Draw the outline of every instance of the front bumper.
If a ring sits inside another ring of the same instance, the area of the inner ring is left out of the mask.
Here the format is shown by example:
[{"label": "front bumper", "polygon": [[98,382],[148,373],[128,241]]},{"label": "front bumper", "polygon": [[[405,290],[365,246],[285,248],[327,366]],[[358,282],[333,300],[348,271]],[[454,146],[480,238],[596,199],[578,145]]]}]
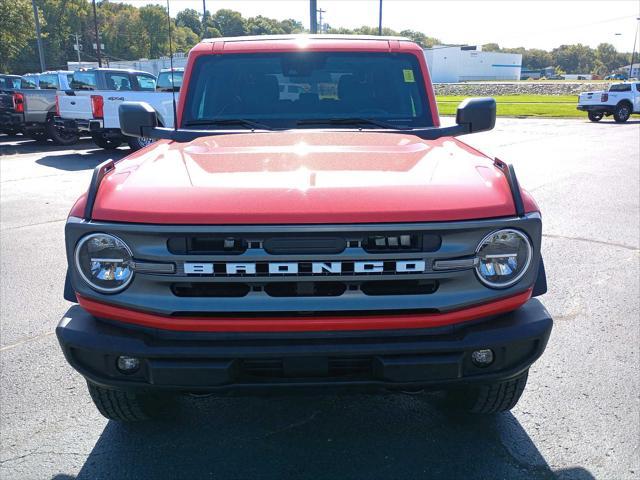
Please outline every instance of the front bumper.
[{"label": "front bumper", "polygon": [[7,130],[16,130],[21,131],[24,125],[24,118],[23,114],[19,113],[4,112],[0,112],[0,131]]},{"label": "front bumper", "polygon": [[[72,306],[55,330],[68,363],[90,381],[103,387],[130,390],[160,389],[196,392],[259,392],[296,388],[344,389],[355,390],[444,388],[479,382],[495,382],[515,377],[525,371],[544,352],[552,327],[551,316],[537,299],[532,299],[517,310],[492,318],[439,328],[413,330],[285,333],[238,333],[182,332],[130,327],[98,320],[78,306]],[[119,354],[141,358],[141,367],[133,374],[122,374],[115,366]],[[490,347],[495,353],[495,361],[488,367],[476,367],[471,360],[471,351]]]}]

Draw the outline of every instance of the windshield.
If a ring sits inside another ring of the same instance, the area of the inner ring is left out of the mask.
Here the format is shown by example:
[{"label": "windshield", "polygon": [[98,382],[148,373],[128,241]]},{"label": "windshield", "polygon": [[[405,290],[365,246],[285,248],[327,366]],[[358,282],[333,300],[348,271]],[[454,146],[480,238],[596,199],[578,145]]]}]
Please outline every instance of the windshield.
[{"label": "windshield", "polygon": [[[357,124],[363,128],[379,128],[383,125],[400,128],[434,126],[417,57],[410,54],[347,52],[285,52],[261,54],[230,54],[201,57],[196,63],[185,106],[183,126],[204,125],[209,121],[217,128],[215,121],[236,120],[253,120],[272,128],[310,127],[315,128],[325,122],[336,128],[340,126],[351,127]],[[226,122],[229,128],[238,128],[238,124]],[[378,121],[374,123],[362,123],[362,119]]]},{"label": "windshield", "polygon": [[184,73],[181,71],[176,71],[172,72],[161,72],[158,76],[156,89],[164,91],[172,91],[172,74],[173,78],[174,85],[178,90],[182,84],[183,77]]}]

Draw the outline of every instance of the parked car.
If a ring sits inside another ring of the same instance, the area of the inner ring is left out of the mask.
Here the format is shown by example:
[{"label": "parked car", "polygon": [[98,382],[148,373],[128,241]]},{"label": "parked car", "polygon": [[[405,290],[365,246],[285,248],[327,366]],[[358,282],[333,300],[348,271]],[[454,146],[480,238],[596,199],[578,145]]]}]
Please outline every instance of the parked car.
[{"label": "parked car", "polygon": [[3,129],[15,132],[20,131],[39,142],[46,142],[48,138],[58,145],[70,145],[79,141],[76,133],[63,130],[55,126],[54,119],[56,111],[56,91],[70,88],[69,80],[73,72],[60,70],[26,75],[20,80],[20,88],[12,90],[0,95],[0,115],[2,124],[8,126]]},{"label": "parked car", "polygon": [[608,91],[599,91],[580,93],[577,109],[582,111],[586,111],[589,119],[593,122],[598,122],[605,116],[613,115],[615,121],[619,123],[626,122],[632,114],[640,113],[640,82],[624,82],[610,85]]},{"label": "parked car", "polygon": [[159,73],[157,79],[156,87],[156,91],[163,92],[179,92],[182,84],[184,72],[184,68],[174,68],[173,70],[169,68],[170,69],[162,69]]},{"label": "parked car", "polygon": [[58,94],[58,114],[56,118],[56,124],[65,130],[91,135],[94,142],[101,148],[110,149],[116,148],[126,141],[132,150],[137,150],[151,143],[150,139],[122,135],[118,113],[118,106],[126,101],[145,101],[151,105],[157,113],[160,124],[167,127],[173,127],[173,93],[156,92],[156,76],[146,72],[130,70],[103,68],[98,68],[74,72],[71,89]]},{"label": "parked car", "polygon": [[[497,107],[493,98],[467,99],[458,106],[455,126],[441,127],[423,49],[404,38],[317,35],[215,38],[216,50],[207,39],[190,51],[178,110],[177,129],[159,128],[156,110],[143,102],[124,102],[118,109],[124,134],[164,140],[116,162],[108,161],[96,167],[89,187],[72,208],[65,229],[68,269],[65,298],[76,303],[65,315],[55,331],[67,361],[86,378],[94,404],[105,417],[119,421],[143,420],[162,413],[160,406],[180,392],[240,392],[247,394],[309,390],[414,391],[444,389],[450,406],[485,414],[512,409],[524,391],[529,368],[544,352],[552,327],[552,318],[536,297],[547,291],[541,252],[542,223],[538,205],[519,185],[512,167],[459,141],[455,136],[493,129]],[[281,98],[279,82],[308,85],[295,100]],[[320,91],[334,91],[337,95],[321,97]]]},{"label": "parked car", "polygon": [[619,80],[626,81],[628,78],[626,74],[618,73],[616,74],[608,75],[603,78],[606,80]]}]

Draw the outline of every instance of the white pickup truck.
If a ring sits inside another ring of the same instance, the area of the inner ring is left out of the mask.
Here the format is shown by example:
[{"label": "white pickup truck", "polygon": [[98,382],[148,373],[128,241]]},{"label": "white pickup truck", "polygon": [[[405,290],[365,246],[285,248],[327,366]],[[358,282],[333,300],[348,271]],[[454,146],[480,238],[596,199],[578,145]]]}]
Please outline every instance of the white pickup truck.
[{"label": "white pickup truck", "polygon": [[613,115],[615,121],[619,123],[625,122],[630,118],[631,114],[640,113],[640,82],[636,81],[612,84],[607,91],[599,91],[580,93],[577,109],[588,113],[588,118],[593,122],[598,122],[605,116]]},{"label": "white pickup truck", "polygon": [[[137,150],[151,143],[151,139],[129,137],[122,134],[119,121],[118,108],[124,101],[143,101],[148,103],[156,110],[160,125],[173,128],[173,93],[156,91],[156,77],[149,73],[140,71],[104,68],[97,68],[74,72],[70,90],[60,92],[57,98],[57,107],[56,126],[65,130],[91,135],[95,143],[101,148],[110,149],[116,148],[126,141],[132,150]],[[178,93],[175,93],[177,103]]]}]

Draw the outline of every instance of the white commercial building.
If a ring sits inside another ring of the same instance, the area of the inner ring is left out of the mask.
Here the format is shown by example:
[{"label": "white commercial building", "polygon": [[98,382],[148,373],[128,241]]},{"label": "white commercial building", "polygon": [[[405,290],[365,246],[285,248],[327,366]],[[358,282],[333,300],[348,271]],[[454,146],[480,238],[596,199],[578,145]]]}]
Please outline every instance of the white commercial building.
[{"label": "white commercial building", "polygon": [[424,51],[433,83],[454,83],[468,81],[489,81],[493,80],[508,81],[515,81],[520,79],[522,60],[522,54],[517,54],[482,51],[480,46],[435,46]]}]

